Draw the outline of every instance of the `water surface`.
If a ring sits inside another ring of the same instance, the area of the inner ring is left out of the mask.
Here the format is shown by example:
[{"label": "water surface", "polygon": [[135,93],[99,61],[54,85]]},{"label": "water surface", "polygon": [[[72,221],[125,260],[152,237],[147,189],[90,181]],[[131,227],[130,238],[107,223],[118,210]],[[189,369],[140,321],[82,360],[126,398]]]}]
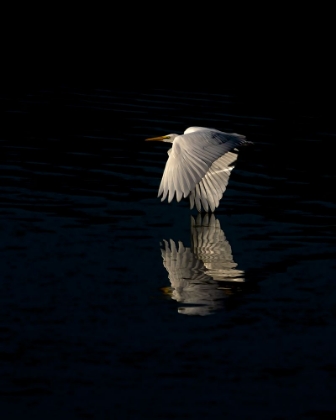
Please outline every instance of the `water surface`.
[{"label": "water surface", "polygon": [[[2,122],[0,133],[0,405],[4,418],[86,418],[223,418],[308,419],[333,418],[336,413],[335,392],[336,275],[335,252],[335,169],[331,152],[336,133],[332,118],[310,103],[283,101],[276,105],[254,100],[249,96],[197,91],[73,89],[66,86],[58,89],[28,90],[0,95]],[[169,204],[156,198],[170,144],[144,143],[144,138],[184,130],[193,124],[244,134],[255,146],[242,150],[216,215],[198,217],[196,210],[190,211],[188,200]]]}]

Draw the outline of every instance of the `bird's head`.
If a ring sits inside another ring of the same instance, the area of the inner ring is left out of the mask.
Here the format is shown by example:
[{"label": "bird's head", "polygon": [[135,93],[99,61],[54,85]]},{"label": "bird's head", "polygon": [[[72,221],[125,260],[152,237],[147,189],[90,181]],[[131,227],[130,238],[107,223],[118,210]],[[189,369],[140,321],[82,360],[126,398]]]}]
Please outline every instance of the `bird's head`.
[{"label": "bird's head", "polygon": [[152,138],[148,138],[144,141],[160,141],[173,143],[174,139],[179,135],[177,134],[170,134],[166,135]]}]

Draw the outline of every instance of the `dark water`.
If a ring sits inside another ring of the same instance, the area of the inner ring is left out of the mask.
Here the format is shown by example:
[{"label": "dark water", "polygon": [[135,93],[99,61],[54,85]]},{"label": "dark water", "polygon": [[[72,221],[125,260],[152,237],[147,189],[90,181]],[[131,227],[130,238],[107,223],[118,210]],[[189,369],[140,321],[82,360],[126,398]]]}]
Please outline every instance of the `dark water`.
[{"label": "dark water", "polygon": [[[335,167],[333,153],[336,129],[332,116],[313,101],[259,98],[250,95],[158,90],[61,89],[29,90],[1,94],[0,163],[0,404],[1,418],[84,418],[132,418],[326,419],[336,417],[336,354]],[[144,142],[144,138],[183,130],[192,124],[245,134],[255,145],[242,151],[216,216],[199,216],[188,208],[188,202],[161,204],[156,194],[170,145]]]}]

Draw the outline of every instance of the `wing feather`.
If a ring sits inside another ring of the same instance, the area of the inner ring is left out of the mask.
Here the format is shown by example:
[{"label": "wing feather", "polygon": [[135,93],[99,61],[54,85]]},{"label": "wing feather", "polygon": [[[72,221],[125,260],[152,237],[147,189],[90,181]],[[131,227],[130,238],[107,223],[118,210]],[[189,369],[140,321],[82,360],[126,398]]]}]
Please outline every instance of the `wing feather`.
[{"label": "wing feather", "polygon": [[203,207],[206,212],[208,212],[209,208],[207,196],[204,186],[203,182],[202,181],[199,183],[200,191],[200,199]]},{"label": "wing feather", "polygon": [[198,183],[195,188],[195,204],[198,211],[201,212],[201,208],[202,209],[200,196],[201,196],[200,192],[200,188]]},{"label": "wing feather", "polygon": [[189,199],[190,197],[190,209],[192,209],[194,207],[195,203],[195,189],[191,191],[190,194]]},{"label": "wing feather", "polygon": [[211,177],[209,176],[204,176],[204,177],[201,182],[202,182],[205,188],[207,194],[207,198],[209,206],[212,212],[215,210],[216,206],[216,198],[217,192],[212,183]]}]

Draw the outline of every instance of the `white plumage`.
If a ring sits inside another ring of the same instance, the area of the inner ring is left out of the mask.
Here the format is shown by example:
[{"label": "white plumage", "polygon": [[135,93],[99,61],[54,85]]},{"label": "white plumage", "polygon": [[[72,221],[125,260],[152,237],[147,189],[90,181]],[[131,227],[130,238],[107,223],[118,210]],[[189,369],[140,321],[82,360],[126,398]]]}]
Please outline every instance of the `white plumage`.
[{"label": "white plumage", "polygon": [[201,212],[202,206],[207,213],[209,209],[213,212],[217,208],[225,190],[232,170],[237,159],[238,146],[250,144],[243,135],[232,133],[226,133],[215,129],[200,127],[189,127],[183,135],[173,134],[147,139],[169,142],[173,143],[172,148],[168,150],[169,157],[167,161],[159,189],[158,196],[162,196],[161,202],[168,197],[168,202],[172,201],[175,195],[178,202],[184,197],[189,197],[191,210],[196,205],[197,210]]}]

